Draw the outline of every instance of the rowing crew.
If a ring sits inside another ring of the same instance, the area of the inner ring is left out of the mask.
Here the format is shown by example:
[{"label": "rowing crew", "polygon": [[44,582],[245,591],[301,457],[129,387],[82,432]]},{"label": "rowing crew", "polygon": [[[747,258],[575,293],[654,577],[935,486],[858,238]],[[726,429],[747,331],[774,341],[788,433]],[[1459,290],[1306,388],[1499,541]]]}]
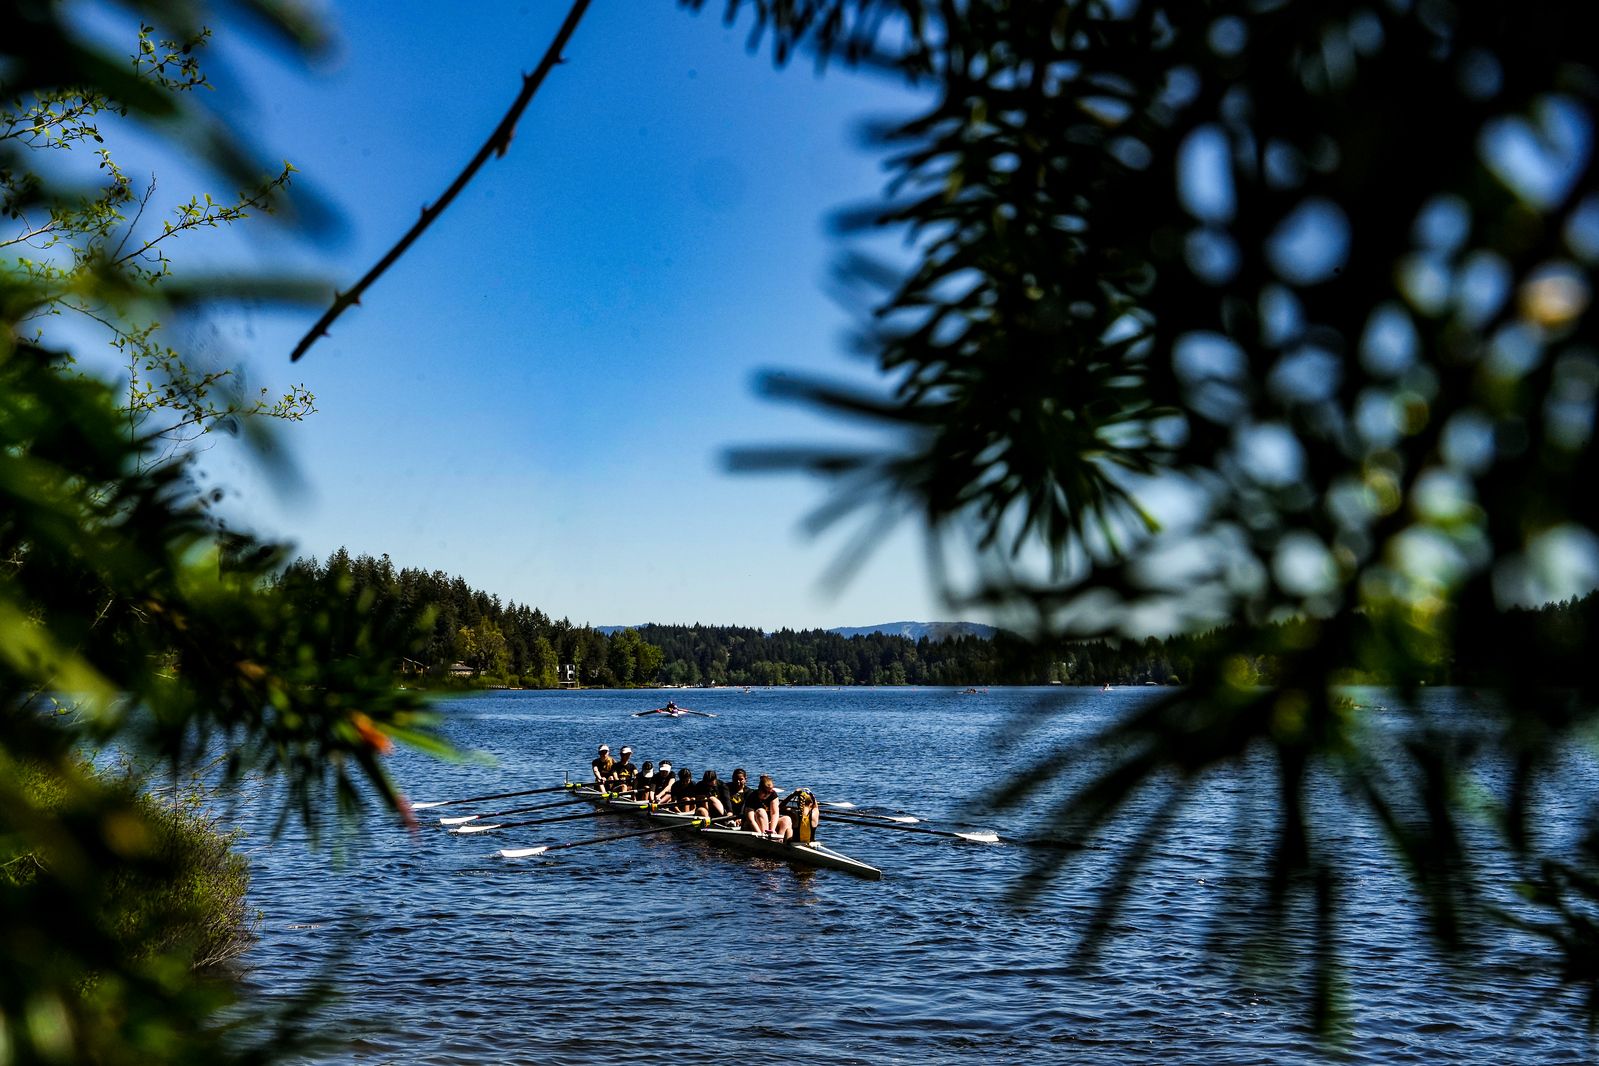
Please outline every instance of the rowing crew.
[{"label": "rowing crew", "polygon": [[759,775],[757,787],[749,788],[747,772],[741,768],[733,770],[730,782],[723,782],[715,770],[707,770],[697,782],[687,766],[674,772],[671,762],[664,760],[657,766],[649,760],[636,769],[632,762],[632,748],[623,746],[618,759],[612,759],[608,745],[602,743],[592,765],[595,781],[607,789],[652,805],[655,809],[691,815],[785,840],[812,841],[819,818],[818,804],[809,790],[797,790],[784,799],[768,774]]}]

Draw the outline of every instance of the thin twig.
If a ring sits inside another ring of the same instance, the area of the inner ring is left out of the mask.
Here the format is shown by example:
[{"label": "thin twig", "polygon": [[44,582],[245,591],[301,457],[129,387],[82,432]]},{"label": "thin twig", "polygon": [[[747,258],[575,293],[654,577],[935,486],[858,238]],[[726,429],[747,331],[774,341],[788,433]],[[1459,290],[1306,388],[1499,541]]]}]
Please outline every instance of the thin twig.
[{"label": "thin twig", "polygon": [[589,5],[589,0],[574,0],[572,7],[534,72],[523,76],[521,90],[505,115],[488,139],[462,171],[434,204],[423,206],[419,219],[406,233],[347,293],[336,293],[332,305],[300,340],[291,354],[291,361],[296,361],[320,338],[327,335],[329,327],[349,307],[359,303],[364,292],[406,252],[410,246],[450,204],[491,156],[502,157],[509,148],[518,121],[550,70],[562,61],[561,53]]},{"label": "thin twig", "polygon": [[[112,265],[119,265],[136,257],[145,258],[150,250],[163,241],[177,234],[202,226],[215,225],[218,219],[231,224],[243,215],[228,217],[229,212],[241,212],[247,207],[265,209],[270,202],[272,191],[285,178],[286,173],[283,178],[273,180],[256,193],[241,200],[231,207],[224,208],[216,216],[211,213],[213,205],[208,202],[203,213],[182,218],[175,225],[171,225],[133,251],[118,255],[111,260]],[[119,254],[126,239],[118,247]],[[161,262],[159,258],[147,261]],[[142,216],[143,208],[142,203],[139,211]]]},{"label": "thin twig", "polygon": [[45,235],[52,231],[57,226],[57,220],[52,217],[51,221],[38,228],[9,239],[0,242],[0,248],[2,248],[32,240],[33,238]]},{"label": "thin twig", "polygon": [[119,262],[127,242],[132,235],[151,199],[156,187],[156,177],[152,174],[146,192],[140,201],[139,206],[134,218],[127,226],[123,235],[116,248],[109,257],[114,263]]}]

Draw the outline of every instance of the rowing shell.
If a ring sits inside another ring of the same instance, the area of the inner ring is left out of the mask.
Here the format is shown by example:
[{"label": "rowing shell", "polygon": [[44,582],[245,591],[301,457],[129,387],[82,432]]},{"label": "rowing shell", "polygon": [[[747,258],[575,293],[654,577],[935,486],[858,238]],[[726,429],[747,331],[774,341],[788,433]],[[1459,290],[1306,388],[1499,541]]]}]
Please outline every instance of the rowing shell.
[{"label": "rowing shell", "polygon": [[[871,880],[880,880],[882,875],[880,870],[829,848],[819,842],[802,843],[782,840],[768,835],[742,829],[712,827],[697,829],[686,829],[681,832],[727,848],[808,865],[838,870]],[[590,787],[580,787],[573,793],[594,804],[620,814],[668,825],[674,824],[685,825],[694,821],[693,815],[647,810],[648,805],[640,801],[606,799],[601,791]]]}]

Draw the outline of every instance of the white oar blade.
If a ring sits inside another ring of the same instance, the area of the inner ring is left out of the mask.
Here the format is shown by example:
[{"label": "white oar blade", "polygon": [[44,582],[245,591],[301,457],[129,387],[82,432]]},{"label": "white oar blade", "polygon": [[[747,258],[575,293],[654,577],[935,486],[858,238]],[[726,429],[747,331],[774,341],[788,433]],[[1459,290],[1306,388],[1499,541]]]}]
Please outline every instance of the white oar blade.
[{"label": "white oar blade", "polygon": [[422,810],[444,805],[450,801],[428,801],[426,802],[417,802],[411,804],[412,810]]},{"label": "white oar blade", "polygon": [[542,854],[547,850],[548,846],[539,846],[530,848],[512,849],[501,849],[496,854],[503,858],[519,858],[536,856]]},{"label": "white oar blade", "polygon": [[439,821],[441,825],[460,825],[477,819],[482,816],[476,815],[467,815],[469,816],[448,817],[440,818]]},{"label": "white oar blade", "polygon": [[981,843],[999,843],[1000,839],[997,834],[991,832],[971,833],[958,832],[952,835],[964,840]]},{"label": "white oar blade", "polygon": [[487,825],[465,825],[449,830],[451,833],[464,835],[485,832],[500,828],[499,824],[491,824]]}]

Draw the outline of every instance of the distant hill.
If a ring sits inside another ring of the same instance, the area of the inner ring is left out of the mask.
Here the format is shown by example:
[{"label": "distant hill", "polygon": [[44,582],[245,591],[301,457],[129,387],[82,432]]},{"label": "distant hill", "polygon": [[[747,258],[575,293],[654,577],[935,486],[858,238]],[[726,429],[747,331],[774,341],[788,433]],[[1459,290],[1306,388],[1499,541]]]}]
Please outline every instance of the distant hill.
[{"label": "distant hill", "polygon": [[936,642],[963,637],[976,637],[982,639],[991,639],[997,631],[993,626],[967,622],[919,622],[905,621],[884,623],[866,627],[843,627],[831,629],[827,631],[847,638],[878,633],[902,636],[914,642],[925,638]]},{"label": "distant hill", "polygon": [[[995,627],[977,623],[963,622],[920,622],[906,621],[885,623],[863,627],[842,627],[830,629],[825,632],[847,638],[870,635],[879,633],[904,637],[914,642],[926,638],[937,642],[962,637],[974,637],[986,640],[992,638],[997,631]],[[594,626],[595,630],[608,636],[625,629],[643,631],[649,628],[649,624],[630,626]]]}]

